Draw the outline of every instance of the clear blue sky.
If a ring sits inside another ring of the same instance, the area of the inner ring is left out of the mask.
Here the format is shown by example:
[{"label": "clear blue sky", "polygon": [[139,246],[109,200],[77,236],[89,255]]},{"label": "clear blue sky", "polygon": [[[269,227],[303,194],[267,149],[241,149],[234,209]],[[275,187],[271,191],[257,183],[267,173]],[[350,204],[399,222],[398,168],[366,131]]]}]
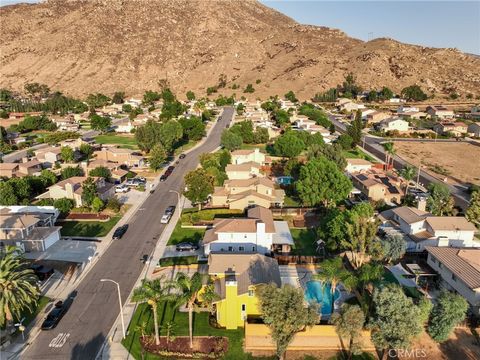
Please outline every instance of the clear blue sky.
[{"label": "clear blue sky", "polygon": [[367,41],[373,34],[373,38],[382,37],[389,37],[407,43],[436,47],[454,47],[466,52],[480,54],[480,0],[472,1],[368,1],[361,0],[355,1],[345,1],[341,0],[333,1],[275,0],[261,0],[262,3],[283,13],[300,23],[324,26],[340,29],[350,36]]},{"label": "clear blue sky", "polygon": [[[403,42],[434,47],[455,47],[465,52],[480,54],[480,0],[468,1],[412,1],[394,0],[375,1],[355,0],[347,1],[341,0],[331,1],[313,0],[309,1],[299,0],[261,0],[262,3],[283,13],[301,23],[325,26],[341,29],[349,35],[366,41],[371,37],[390,37]],[[0,0],[0,5],[4,5],[21,2],[36,2],[36,0]]]}]

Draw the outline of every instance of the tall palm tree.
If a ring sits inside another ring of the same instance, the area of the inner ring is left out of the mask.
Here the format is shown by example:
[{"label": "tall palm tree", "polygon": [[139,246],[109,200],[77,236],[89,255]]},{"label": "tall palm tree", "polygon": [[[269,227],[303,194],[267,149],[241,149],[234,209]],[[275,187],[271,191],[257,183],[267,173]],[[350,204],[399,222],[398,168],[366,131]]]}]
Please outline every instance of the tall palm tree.
[{"label": "tall palm tree", "polygon": [[331,288],[330,288],[332,304],[331,313],[333,313],[334,307],[334,297],[335,291],[340,282],[344,283],[348,289],[352,289],[354,286],[354,278],[352,274],[347,270],[343,266],[342,260],[339,256],[334,258],[325,260],[321,264],[321,271],[319,274],[315,274],[312,278],[322,281],[323,284],[330,284]]},{"label": "tall palm tree", "polygon": [[179,292],[175,297],[177,306],[185,305],[188,311],[189,319],[189,327],[190,347],[193,348],[193,311],[197,309],[195,304],[198,298],[198,294],[202,287],[202,281],[203,277],[199,272],[194,273],[191,277],[186,274],[182,272],[176,273],[176,276],[173,285]]},{"label": "tall palm tree", "polygon": [[406,166],[400,171],[400,175],[405,179],[407,183],[406,185],[405,194],[409,193],[408,192],[409,187],[410,183],[414,178],[416,175],[416,170],[414,167],[410,166]]},{"label": "tall palm tree", "polygon": [[213,283],[209,283],[209,284],[205,286],[203,291],[200,296],[200,300],[203,306],[205,306],[212,315],[214,314],[215,310],[215,302],[220,299],[220,296],[216,293],[215,288]]},{"label": "tall palm tree", "polygon": [[[390,160],[391,156],[395,154],[394,145],[394,143],[392,142],[388,142],[383,144],[382,145],[385,151],[385,157],[386,169],[387,171],[390,164]],[[393,161],[393,158],[392,159]]]},{"label": "tall palm tree", "polygon": [[27,310],[32,311],[38,299],[39,291],[36,283],[38,279],[32,270],[27,268],[25,259],[17,253],[17,248],[11,246],[7,246],[3,254],[0,254],[0,326],[4,326],[12,323],[14,319],[19,320],[23,311]]},{"label": "tall palm tree", "polygon": [[156,345],[160,345],[159,336],[159,330],[157,308],[159,303],[168,300],[172,297],[167,293],[170,288],[169,284],[163,285],[163,277],[160,278],[152,280],[146,279],[142,280],[142,284],[138,287],[134,289],[132,301],[137,302],[147,302],[151,306],[153,313],[154,317],[154,321],[155,339]]}]

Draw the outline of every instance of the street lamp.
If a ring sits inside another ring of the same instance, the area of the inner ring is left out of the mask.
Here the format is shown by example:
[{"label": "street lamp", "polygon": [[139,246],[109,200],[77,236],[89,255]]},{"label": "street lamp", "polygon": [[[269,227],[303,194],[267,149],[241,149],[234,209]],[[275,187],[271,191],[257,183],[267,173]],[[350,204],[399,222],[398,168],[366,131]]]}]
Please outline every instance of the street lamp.
[{"label": "street lamp", "polygon": [[100,282],[110,282],[114,283],[117,287],[118,296],[119,300],[120,312],[121,317],[122,331],[123,338],[124,340],[126,336],[125,329],[124,319],[123,312],[122,302],[121,300],[120,287],[119,283],[113,280],[109,279],[101,279]]}]

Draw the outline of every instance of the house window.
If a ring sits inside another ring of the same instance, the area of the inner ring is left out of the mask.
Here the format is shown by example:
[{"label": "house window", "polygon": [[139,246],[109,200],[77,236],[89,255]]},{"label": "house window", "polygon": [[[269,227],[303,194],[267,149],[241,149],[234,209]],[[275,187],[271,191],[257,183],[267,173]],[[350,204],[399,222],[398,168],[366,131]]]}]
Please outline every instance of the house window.
[{"label": "house window", "polygon": [[249,297],[253,297],[254,295],[254,290],[253,289],[249,289],[248,291],[248,295]]},{"label": "house window", "polygon": [[443,266],[441,262],[438,262],[438,266],[441,270],[443,267]]},{"label": "house window", "polygon": [[254,246],[252,246],[252,251],[255,252],[256,251],[256,247]]},{"label": "house window", "polygon": [[451,277],[453,281],[457,281],[457,277],[452,273],[452,276]]},{"label": "house window", "polygon": [[242,304],[241,307],[241,311],[244,312],[246,311],[246,304]]},{"label": "house window", "polygon": [[229,246],[228,249],[229,252],[233,252],[233,247],[231,246]]},{"label": "house window", "polygon": [[245,251],[245,250],[244,246],[239,246],[239,251]]},{"label": "house window", "polygon": [[437,263],[437,259],[435,257],[431,256],[431,258],[432,262],[436,264]]},{"label": "house window", "polygon": [[245,239],[247,239],[247,235],[245,233],[244,238]]}]

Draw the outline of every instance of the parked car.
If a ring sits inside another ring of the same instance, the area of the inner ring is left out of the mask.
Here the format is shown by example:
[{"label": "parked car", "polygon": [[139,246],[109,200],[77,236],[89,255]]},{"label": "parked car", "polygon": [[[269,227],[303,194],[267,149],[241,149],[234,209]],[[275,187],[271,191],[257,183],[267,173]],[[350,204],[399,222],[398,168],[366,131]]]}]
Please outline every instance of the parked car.
[{"label": "parked car", "polygon": [[112,237],[113,240],[117,240],[122,238],[127,231],[129,226],[128,224],[124,224],[116,229]]},{"label": "parked car", "polygon": [[39,279],[41,281],[47,280],[50,277],[54,274],[54,270],[53,268],[49,268],[39,264],[32,264],[30,268],[31,269],[33,270],[35,274]]},{"label": "parked car", "polygon": [[162,174],[160,177],[160,181],[162,181],[162,182],[166,180],[168,177],[168,175],[166,174]]},{"label": "parked car", "polygon": [[53,308],[49,313],[42,324],[41,327],[42,330],[47,330],[54,329],[58,324],[62,318],[66,313],[70,307],[73,301],[74,297],[71,296],[64,301],[58,301]]},{"label": "parked car", "polygon": [[170,174],[172,173],[175,168],[175,166],[169,166],[166,171],[167,172]]},{"label": "parked car", "polygon": [[115,192],[118,193],[125,193],[129,191],[129,187],[125,184],[123,184],[115,186]]},{"label": "parked car", "polygon": [[198,245],[194,244],[190,242],[182,242],[176,245],[176,251],[182,252],[185,251],[194,251],[198,249],[199,248]]},{"label": "parked car", "polygon": [[133,180],[139,183],[145,184],[147,181],[145,177],[135,177]]},{"label": "parked car", "polygon": [[166,214],[162,216],[161,221],[162,224],[166,224],[169,223],[170,219],[171,219],[171,215],[170,214]]},{"label": "parked car", "polygon": [[183,153],[179,155],[179,159],[184,159],[186,156],[187,155]]},{"label": "parked car", "polygon": [[176,208],[177,207],[173,205],[166,207],[165,214],[167,215],[171,215],[171,217],[174,213]]}]

